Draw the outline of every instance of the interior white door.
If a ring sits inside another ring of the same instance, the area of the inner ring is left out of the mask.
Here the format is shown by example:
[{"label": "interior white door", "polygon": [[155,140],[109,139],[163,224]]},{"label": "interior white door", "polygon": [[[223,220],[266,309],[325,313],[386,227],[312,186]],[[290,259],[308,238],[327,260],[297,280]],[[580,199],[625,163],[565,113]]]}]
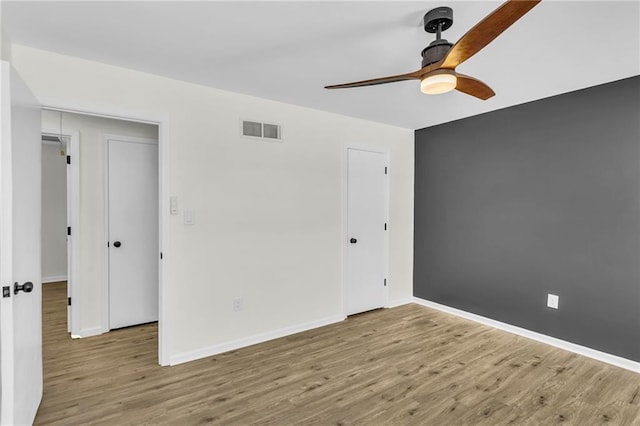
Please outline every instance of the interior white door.
[{"label": "interior white door", "polygon": [[386,157],[384,153],[355,149],[347,149],[348,160],[347,187],[347,230],[346,253],[346,278],[345,305],[347,315],[382,307],[386,304],[386,282],[385,278],[386,262],[385,237],[386,219]]},{"label": "interior white door", "polygon": [[[41,132],[40,105],[9,63],[2,61],[0,72],[0,128],[0,278],[3,294],[0,304],[0,365],[1,383],[0,424],[5,425],[27,425],[33,423],[42,395],[43,384],[42,365],[41,291]],[[15,283],[23,289],[14,294]]]},{"label": "interior white door", "polygon": [[157,141],[127,138],[117,139],[107,139],[108,159],[108,221],[109,243],[109,327],[112,329],[150,322],[158,321],[158,294],[159,290],[158,271],[159,254],[158,199],[158,148]]}]

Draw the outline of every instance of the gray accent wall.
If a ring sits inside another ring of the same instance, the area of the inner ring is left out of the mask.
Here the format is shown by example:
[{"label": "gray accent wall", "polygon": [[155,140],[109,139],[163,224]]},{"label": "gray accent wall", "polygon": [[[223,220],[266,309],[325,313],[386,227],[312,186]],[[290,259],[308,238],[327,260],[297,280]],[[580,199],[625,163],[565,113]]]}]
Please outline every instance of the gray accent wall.
[{"label": "gray accent wall", "polygon": [[[415,131],[415,206],[414,295],[419,297],[636,361],[640,359],[640,75],[627,79]],[[546,306],[548,292],[559,296],[559,310]]]}]

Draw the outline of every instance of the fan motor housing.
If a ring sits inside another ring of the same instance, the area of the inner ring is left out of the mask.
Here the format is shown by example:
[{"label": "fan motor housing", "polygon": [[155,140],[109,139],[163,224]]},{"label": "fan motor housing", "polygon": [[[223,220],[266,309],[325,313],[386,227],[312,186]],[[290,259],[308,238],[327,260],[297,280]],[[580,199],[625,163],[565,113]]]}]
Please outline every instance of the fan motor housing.
[{"label": "fan motor housing", "polygon": [[422,50],[422,67],[435,63],[439,61],[444,58],[451,48],[454,45],[443,39],[439,39],[441,40],[436,40],[429,44],[426,48]]}]

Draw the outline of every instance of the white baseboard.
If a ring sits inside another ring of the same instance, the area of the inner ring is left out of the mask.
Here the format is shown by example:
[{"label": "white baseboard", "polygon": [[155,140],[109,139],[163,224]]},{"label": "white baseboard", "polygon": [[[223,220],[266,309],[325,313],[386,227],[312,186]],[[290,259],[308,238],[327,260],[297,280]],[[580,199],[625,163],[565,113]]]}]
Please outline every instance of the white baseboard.
[{"label": "white baseboard", "polygon": [[284,328],[224,343],[211,346],[193,351],[180,353],[169,357],[169,365],[175,365],[238,349],[282,337],[342,321],[346,318],[342,315],[339,315]]},{"label": "white baseboard", "polygon": [[543,343],[600,361],[635,372],[640,374],[640,362],[634,361],[573,343],[529,330],[495,320],[434,302],[414,297],[413,302],[417,304],[455,315],[467,319],[495,328]]},{"label": "white baseboard", "polygon": [[406,298],[391,300],[387,303],[387,308],[392,308],[408,304],[413,303],[413,299],[412,297],[408,297]]},{"label": "white baseboard", "polygon": [[102,327],[92,327],[94,328],[89,328],[81,330],[78,334],[72,334],[71,337],[74,338],[83,338],[95,336],[103,334],[107,332],[109,330],[106,330]]},{"label": "white baseboard", "polygon": [[67,275],[63,275],[59,276],[56,276],[42,277],[42,282],[43,284],[48,283],[64,281],[67,281],[68,278]]}]

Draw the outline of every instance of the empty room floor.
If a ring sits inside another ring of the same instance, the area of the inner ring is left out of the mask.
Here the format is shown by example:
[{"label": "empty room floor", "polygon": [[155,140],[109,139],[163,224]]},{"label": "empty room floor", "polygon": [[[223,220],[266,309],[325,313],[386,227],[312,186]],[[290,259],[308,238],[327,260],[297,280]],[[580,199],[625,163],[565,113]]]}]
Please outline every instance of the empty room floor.
[{"label": "empty room floor", "polygon": [[155,324],[128,328],[89,338],[70,340],[66,331],[66,283],[44,285],[43,303],[44,397],[34,424],[97,424],[114,425],[167,424],[178,425],[213,424],[236,425],[258,424],[281,425],[488,425],[507,424],[528,425],[555,424],[590,425],[595,424],[640,425],[640,375],[635,373],[414,304],[357,315],[343,322],[173,367],[159,367],[157,361],[157,328]]}]

